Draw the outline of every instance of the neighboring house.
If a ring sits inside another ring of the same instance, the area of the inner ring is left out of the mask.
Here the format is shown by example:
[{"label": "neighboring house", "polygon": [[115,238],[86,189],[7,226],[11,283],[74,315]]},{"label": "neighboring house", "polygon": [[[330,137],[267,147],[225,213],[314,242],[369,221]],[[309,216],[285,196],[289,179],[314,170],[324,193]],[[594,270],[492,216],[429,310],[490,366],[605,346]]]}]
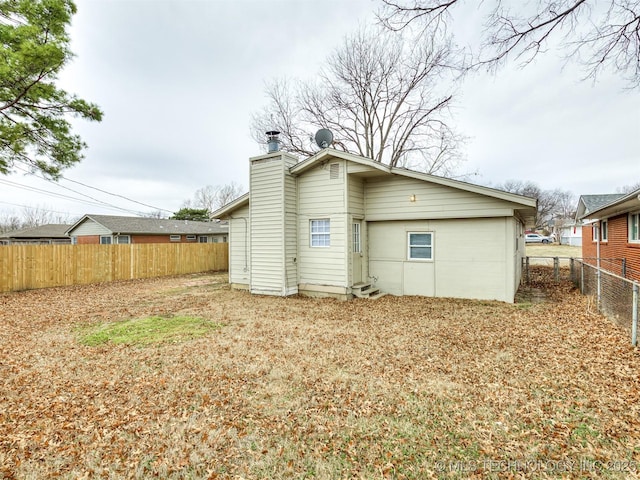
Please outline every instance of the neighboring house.
[{"label": "neighboring house", "polygon": [[[609,201],[582,213],[579,209],[577,219],[582,220],[588,219],[582,228],[583,234],[582,255],[586,258],[598,258],[598,249],[600,259],[623,259],[627,271],[623,272],[621,268],[616,267],[613,273],[624,274],[629,278],[640,281],[640,189],[628,194],[616,194],[609,197]],[[602,266],[608,270],[612,270],[611,263]]]},{"label": "neighboring house", "polygon": [[66,234],[70,236],[74,244],[122,244],[161,243],[208,243],[227,242],[228,226],[225,222],[204,222],[136,217],[101,215],[91,215],[85,215],[77,222],[66,230]]},{"label": "neighboring house", "polygon": [[250,159],[250,191],[212,215],[229,220],[229,280],[233,287],[249,289],[252,293],[284,296],[298,293],[315,296],[330,296],[346,299],[379,289],[389,294],[488,299],[512,302],[521,278],[521,262],[525,249],[523,236],[525,224],[534,221],[536,199],[445,178],[387,166],[362,157],[330,149],[325,149],[301,162],[288,153],[275,152]]},{"label": "neighboring house", "polygon": [[40,226],[8,232],[0,235],[0,245],[31,244],[71,244],[71,238],[65,233],[70,225],[66,224],[49,224]]},{"label": "neighboring house", "polygon": [[572,220],[566,219],[557,227],[558,231],[558,239],[559,243],[563,245],[576,246],[582,246],[582,223]]},{"label": "neighboring house", "polygon": [[[602,206],[621,198],[625,194],[592,194],[588,195],[581,195],[579,198],[576,213],[576,220],[585,219],[589,219],[589,213],[598,209]],[[584,222],[589,220],[582,220]]]}]

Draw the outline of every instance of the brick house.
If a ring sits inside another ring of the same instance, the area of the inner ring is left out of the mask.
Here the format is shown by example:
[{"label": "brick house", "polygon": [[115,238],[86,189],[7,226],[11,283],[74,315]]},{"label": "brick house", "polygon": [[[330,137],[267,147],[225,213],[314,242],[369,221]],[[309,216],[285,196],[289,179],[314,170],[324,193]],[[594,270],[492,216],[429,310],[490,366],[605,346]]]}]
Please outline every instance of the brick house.
[{"label": "brick house", "polygon": [[70,244],[71,240],[65,231],[71,226],[67,224],[47,224],[36,227],[12,231],[0,235],[0,245],[18,245],[35,244],[39,245],[50,244]]},{"label": "brick house", "polygon": [[227,242],[228,226],[225,222],[204,222],[136,217],[101,215],[84,215],[81,219],[69,228],[66,233],[71,239],[73,244],[131,244],[154,243],[212,243]]},{"label": "brick house", "polygon": [[610,197],[609,201],[589,209],[578,209],[577,219],[585,221],[582,227],[583,231],[582,256],[590,263],[595,264],[599,247],[601,259],[620,259],[613,262],[603,260],[601,264],[602,268],[634,280],[640,281],[640,188],[628,194],[621,194]]}]

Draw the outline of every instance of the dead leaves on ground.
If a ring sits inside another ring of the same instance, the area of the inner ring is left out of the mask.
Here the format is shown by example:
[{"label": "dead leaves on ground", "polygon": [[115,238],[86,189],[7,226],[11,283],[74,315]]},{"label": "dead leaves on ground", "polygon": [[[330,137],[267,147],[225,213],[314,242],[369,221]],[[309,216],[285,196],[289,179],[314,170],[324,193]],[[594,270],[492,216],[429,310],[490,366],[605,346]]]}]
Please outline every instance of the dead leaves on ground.
[{"label": "dead leaves on ground", "polygon": [[[565,284],[551,292],[552,302],[520,307],[501,303],[412,297],[346,301],[258,297],[220,287],[224,276],[183,277],[24,292],[0,296],[0,477],[130,478],[378,478],[559,477],[558,461],[592,461],[593,470],[576,467],[562,474],[569,478],[632,478],[631,465],[640,461],[639,353],[629,345],[627,332],[587,310],[586,300]],[[74,333],[78,325],[170,314],[194,315],[227,325],[199,340],[142,348],[106,345],[92,348],[79,344]],[[601,467],[612,461],[627,461],[628,470]],[[511,460],[512,469],[497,471],[502,460]]]}]

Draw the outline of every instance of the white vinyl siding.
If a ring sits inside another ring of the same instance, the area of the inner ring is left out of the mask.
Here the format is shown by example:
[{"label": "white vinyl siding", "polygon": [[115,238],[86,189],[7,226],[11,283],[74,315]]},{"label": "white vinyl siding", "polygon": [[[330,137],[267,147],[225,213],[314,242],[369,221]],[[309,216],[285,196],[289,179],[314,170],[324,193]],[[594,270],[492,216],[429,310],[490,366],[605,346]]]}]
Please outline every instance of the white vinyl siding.
[{"label": "white vinyl siding", "polygon": [[281,290],[283,282],[283,232],[282,225],[284,209],[282,192],[283,188],[283,172],[284,168],[280,156],[251,163],[251,172],[250,201],[251,209],[251,232],[252,236],[251,249],[251,291],[257,293],[271,293],[275,294]]},{"label": "white vinyl siding", "polygon": [[296,158],[281,152],[252,159],[250,181],[251,263],[250,289],[252,293],[276,295],[287,295],[297,292],[297,257],[295,239],[297,235],[296,226],[296,212],[295,201],[297,193],[295,179],[289,175],[288,169],[296,163]]},{"label": "white vinyl siding", "polygon": [[[507,201],[493,198],[487,196],[450,187],[430,183],[415,179],[397,176],[391,177],[386,176],[381,178],[372,178],[367,180],[365,195],[365,206],[367,221],[392,220],[408,220],[418,218],[460,218],[506,216],[512,216],[514,205]],[[415,195],[415,202],[410,200],[411,195]]]},{"label": "white vinyl siding", "polygon": [[[350,222],[346,213],[346,194],[344,168],[344,161],[339,161],[338,179],[331,179],[328,163],[324,168],[319,166],[306,172],[298,178],[298,271],[299,283],[335,286],[347,286],[350,267],[348,263],[348,233]],[[311,247],[311,220],[325,219],[330,221],[330,246],[322,248]]]},{"label": "white vinyl siding", "polygon": [[70,233],[74,236],[89,236],[110,235],[113,233],[105,227],[89,219],[86,219],[71,232]]},{"label": "white vinyl siding", "polygon": [[284,218],[284,239],[285,243],[284,248],[285,262],[285,288],[288,294],[294,290],[297,291],[298,280],[297,259],[298,253],[297,243],[298,239],[297,218],[297,183],[296,178],[286,173],[284,180],[285,203]]},{"label": "white vinyl siding", "polygon": [[231,284],[249,285],[250,279],[250,236],[249,213],[249,207],[247,206],[239,209],[234,212],[232,217],[229,221],[229,235],[231,240],[229,243],[229,280]]}]

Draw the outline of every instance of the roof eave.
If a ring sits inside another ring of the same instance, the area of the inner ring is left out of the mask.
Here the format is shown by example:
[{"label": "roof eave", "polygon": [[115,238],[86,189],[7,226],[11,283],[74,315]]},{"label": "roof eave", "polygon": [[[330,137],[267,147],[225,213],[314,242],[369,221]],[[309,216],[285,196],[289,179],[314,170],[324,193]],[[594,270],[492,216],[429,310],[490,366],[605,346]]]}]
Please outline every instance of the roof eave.
[{"label": "roof eave", "polygon": [[630,212],[631,211],[640,208],[640,188],[622,197],[600,207],[592,211],[586,213],[579,217],[579,219],[583,219],[588,218],[592,219],[609,217]]},{"label": "roof eave", "polygon": [[247,193],[239,197],[233,201],[226,205],[215,211],[211,213],[212,218],[227,218],[232,212],[249,204],[249,191]]}]

